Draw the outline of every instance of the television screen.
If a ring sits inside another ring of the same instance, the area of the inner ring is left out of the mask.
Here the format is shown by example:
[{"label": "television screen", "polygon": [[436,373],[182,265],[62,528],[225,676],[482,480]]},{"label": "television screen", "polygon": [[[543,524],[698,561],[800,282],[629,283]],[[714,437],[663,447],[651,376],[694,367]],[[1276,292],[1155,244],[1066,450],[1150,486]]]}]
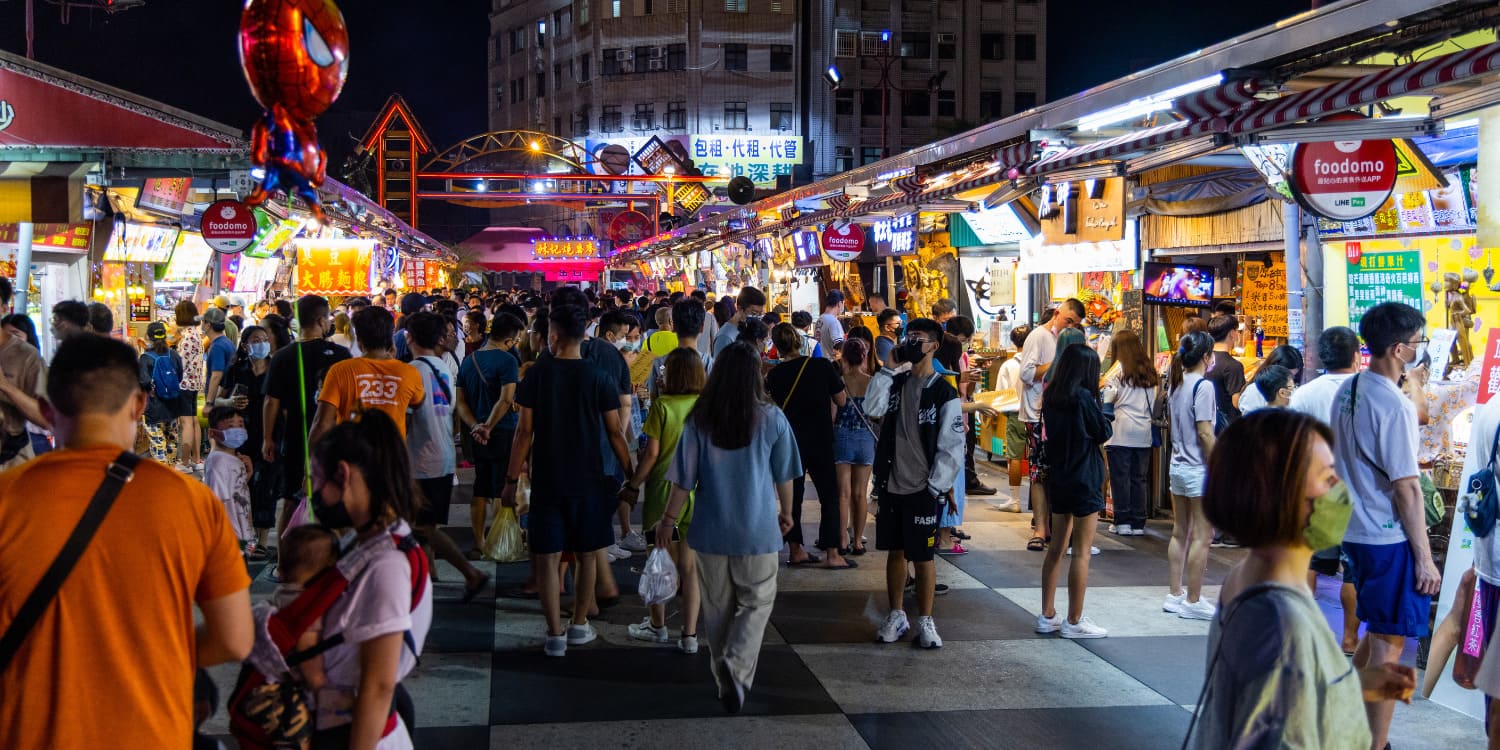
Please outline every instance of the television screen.
[{"label": "television screen", "polygon": [[1152,304],[1208,308],[1211,304],[1214,282],[1214,271],[1212,267],[1193,265],[1147,262],[1144,266],[1143,279],[1145,284],[1144,293],[1145,302]]}]

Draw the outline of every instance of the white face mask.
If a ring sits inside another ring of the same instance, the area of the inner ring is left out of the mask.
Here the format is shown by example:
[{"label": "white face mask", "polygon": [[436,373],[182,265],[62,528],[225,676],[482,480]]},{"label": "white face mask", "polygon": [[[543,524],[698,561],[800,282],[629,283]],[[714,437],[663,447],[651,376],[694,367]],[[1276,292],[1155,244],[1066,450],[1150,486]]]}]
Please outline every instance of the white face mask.
[{"label": "white face mask", "polygon": [[244,445],[248,439],[248,434],[246,429],[241,427],[223,429],[223,443],[227,448],[236,449]]}]

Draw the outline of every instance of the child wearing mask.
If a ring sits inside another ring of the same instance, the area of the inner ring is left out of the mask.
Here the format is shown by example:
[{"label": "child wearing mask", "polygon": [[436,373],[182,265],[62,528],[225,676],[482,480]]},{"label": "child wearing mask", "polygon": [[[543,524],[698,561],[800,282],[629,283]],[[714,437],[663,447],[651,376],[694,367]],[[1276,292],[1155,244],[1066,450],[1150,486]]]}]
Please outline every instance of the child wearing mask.
[{"label": "child wearing mask", "polygon": [[208,420],[212,451],[205,460],[204,481],[224,505],[228,517],[237,537],[246,548],[247,555],[252,550],[255,536],[250,516],[250,496],[248,480],[252,467],[248,457],[235,453],[237,449],[246,443],[248,436],[243,417],[231,407],[217,406],[210,411]]}]

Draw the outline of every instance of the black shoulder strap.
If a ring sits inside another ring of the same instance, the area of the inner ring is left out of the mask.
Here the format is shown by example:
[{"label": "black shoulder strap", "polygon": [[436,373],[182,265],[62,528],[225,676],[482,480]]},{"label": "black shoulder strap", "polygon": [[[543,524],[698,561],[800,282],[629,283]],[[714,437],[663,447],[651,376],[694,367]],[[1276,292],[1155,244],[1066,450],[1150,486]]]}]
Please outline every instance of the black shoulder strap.
[{"label": "black shoulder strap", "polygon": [[122,489],[133,477],[134,470],[141,459],[135,454],[127,451],[122,453],[106,469],[106,475],[62,549],[22,605],[0,639],[0,674],[4,673],[19,651],[22,644],[56,596],[105,518]]},{"label": "black shoulder strap", "polygon": [[417,357],[414,361],[419,361],[427,367],[432,373],[434,380],[442,391],[450,405],[455,401],[449,387],[445,382],[437,368],[423,357]]}]

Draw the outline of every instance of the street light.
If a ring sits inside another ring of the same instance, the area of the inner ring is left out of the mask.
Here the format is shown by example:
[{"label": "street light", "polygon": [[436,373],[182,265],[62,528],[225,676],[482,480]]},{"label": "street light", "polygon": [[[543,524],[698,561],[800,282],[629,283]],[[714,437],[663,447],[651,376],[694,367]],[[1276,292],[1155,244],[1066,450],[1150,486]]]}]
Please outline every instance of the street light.
[{"label": "street light", "polygon": [[824,72],[824,76],[834,90],[839,89],[842,81],[842,75],[836,65],[830,64]]}]

